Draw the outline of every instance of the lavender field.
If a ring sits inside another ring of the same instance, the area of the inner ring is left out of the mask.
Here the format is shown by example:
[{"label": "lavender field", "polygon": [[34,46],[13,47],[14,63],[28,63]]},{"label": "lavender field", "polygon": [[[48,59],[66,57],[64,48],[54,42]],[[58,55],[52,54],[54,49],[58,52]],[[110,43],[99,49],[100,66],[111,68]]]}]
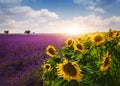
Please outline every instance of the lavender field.
[{"label": "lavender field", "polygon": [[64,45],[64,42],[68,36],[67,35],[59,34],[34,34],[30,35],[20,34],[1,34],[0,37],[0,86],[42,86],[41,73],[42,75],[41,65],[46,58],[48,58],[45,52],[46,47],[50,44],[56,46],[57,49],[62,48],[60,47]]}]

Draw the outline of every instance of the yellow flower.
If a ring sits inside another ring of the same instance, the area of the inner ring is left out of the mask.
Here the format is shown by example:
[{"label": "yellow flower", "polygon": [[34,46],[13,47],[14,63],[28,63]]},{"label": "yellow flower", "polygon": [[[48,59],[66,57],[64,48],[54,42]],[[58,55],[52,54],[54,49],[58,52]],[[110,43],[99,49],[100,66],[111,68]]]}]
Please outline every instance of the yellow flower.
[{"label": "yellow flower", "polygon": [[85,41],[89,41],[90,39],[90,34],[86,34],[82,37]]},{"label": "yellow flower", "polygon": [[118,46],[120,46],[120,40],[118,43]]},{"label": "yellow flower", "polygon": [[68,38],[65,43],[66,43],[67,48],[68,47],[71,47],[73,45],[74,41],[74,39],[72,38]]},{"label": "yellow flower", "polygon": [[111,56],[111,54],[110,56],[108,50],[106,54],[104,57],[103,57],[100,68],[101,71],[105,71],[109,69],[111,64],[112,59]]},{"label": "yellow flower", "polygon": [[54,46],[50,45],[46,48],[46,54],[53,58],[57,55],[57,52]]},{"label": "yellow flower", "polygon": [[73,45],[75,51],[76,50],[83,53],[84,51],[84,47],[82,43],[75,42]]},{"label": "yellow flower", "polygon": [[76,41],[81,42],[82,38],[81,36],[77,36],[76,39]]},{"label": "yellow flower", "polygon": [[115,30],[111,30],[110,28],[110,31],[108,33],[108,39],[107,37],[108,41],[110,41],[117,36],[117,31]]},{"label": "yellow flower", "polygon": [[78,36],[76,37],[76,41],[79,42],[85,41],[89,41],[90,37],[88,34],[84,34],[86,35]]},{"label": "yellow flower", "polygon": [[63,63],[61,63],[57,64],[57,68],[56,66],[57,70],[57,75],[60,77],[64,78],[66,80],[70,81],[71,80],[75,80],[79,82],[80,82],[81,78],[82,78],[81,69],[79,68],[77,63],[75,62],[69,62],[66,60],[64,60]]},{"label": "yellow flower", "polygon": [[117,35],[115,36],[120,37],[120,32],[118,31],[117,30]]},{"label": "yellow flower", "polygon": [[50,71],[51,67],[51,65],[47,63],[43,65],[43,69],[49,71]]},{"label": "yellow flower", "polygon": [[99,32],[95,33],[91,39],[92,39],[92,43],[96,45],[102,45],[100,44],[104,43],[105,39],[103,34],[101,33],[97,33]]}]

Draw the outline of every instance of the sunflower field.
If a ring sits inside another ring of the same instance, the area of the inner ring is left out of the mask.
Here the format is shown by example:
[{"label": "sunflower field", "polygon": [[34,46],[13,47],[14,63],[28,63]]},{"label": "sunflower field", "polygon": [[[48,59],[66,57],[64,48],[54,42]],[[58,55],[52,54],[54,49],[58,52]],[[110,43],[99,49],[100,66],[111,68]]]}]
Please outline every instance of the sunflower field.
[{"label": "sunflower field", "polygon": [[56,47],[52,45],[48,45],[46,49],[46,54],[51,58],[46,59],[43,63],[42,67],[43,71],[42,77],[44,86],[119,86],[120,82],[120,31],[110,29],[108,32],[99,32],[91,33],[74,37],[69,38],[65,41],[65,45],[60,49],[56,49]]}]

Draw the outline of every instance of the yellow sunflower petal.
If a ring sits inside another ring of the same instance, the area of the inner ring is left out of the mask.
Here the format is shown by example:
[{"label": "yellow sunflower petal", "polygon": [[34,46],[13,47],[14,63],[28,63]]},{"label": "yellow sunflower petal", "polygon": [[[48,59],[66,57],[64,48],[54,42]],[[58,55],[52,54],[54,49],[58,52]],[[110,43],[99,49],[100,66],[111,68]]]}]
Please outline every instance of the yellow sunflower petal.
[{"label": "yellow sunflower petal", "polygon": [[117,37],[117,33],[118,34],[116,30],[112,30],[110,29],[108,33],[108,35],[107,40],[110,41],[114,38]]},{"label": "yellow sunflower petal", "polygon": [[118,42],[118,46],[120,46],[120,42]]},{"label": "yellow sunflower petal", "polygon": [[82,41],[82,37],[81,36],[77,36],[76,39],[76,41],[81,42]]}]

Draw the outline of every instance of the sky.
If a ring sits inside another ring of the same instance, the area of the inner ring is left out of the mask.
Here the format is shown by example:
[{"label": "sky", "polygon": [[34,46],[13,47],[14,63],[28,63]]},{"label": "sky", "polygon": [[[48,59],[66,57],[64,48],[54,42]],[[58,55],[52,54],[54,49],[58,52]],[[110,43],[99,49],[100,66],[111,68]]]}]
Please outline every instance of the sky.
[{"label": "sky", "polygon": [[31,32],[40,33],[80,33],[87,32],[104,31],[108,31],[109,29],[113,29],[120,30],[120,0],[0,0],[0,33],[2,33],[6,30],[9,30],[10,33],[24,33],[25,30],[30,30]]}]

